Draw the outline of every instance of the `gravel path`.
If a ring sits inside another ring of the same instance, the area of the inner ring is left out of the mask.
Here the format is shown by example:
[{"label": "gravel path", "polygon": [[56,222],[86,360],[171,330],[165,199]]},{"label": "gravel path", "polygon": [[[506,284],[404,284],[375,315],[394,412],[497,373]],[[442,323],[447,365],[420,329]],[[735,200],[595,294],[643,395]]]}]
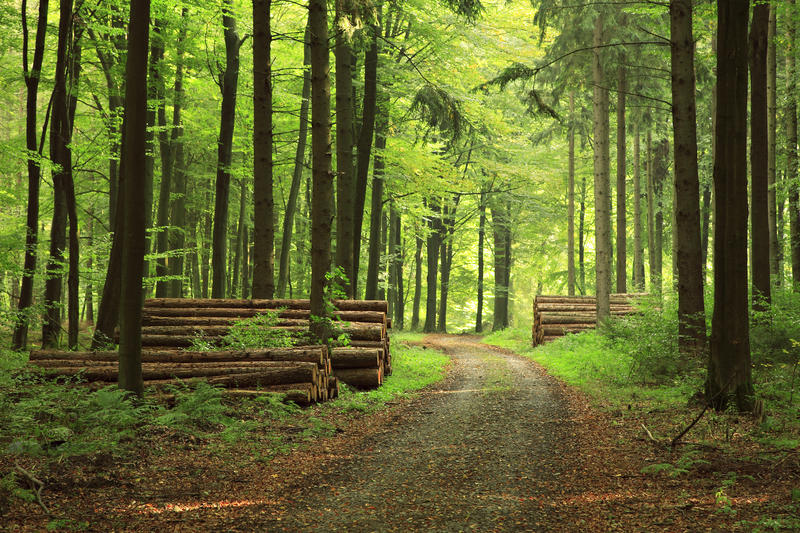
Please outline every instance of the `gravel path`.
[{"label": "gravel path", "polygon": [[572,455],[569,448],[576,421],[571,421],[566,401],[557,385],[526,359],[483,345],[471,336],[427,336],[425,344],[449,353],[454,363],[448,378],[437,389],[430,390],[414,401],[403,415],[382,431],[367,438],[358,451],[333,463],[320,488],[287,495],[287,506],[279,519],[260,526],[291,531],[467,531],[563,529],[566,525],[558,505],[546,504],[561,490],[559,478],[565,470],[575,470],[564,461]]}]

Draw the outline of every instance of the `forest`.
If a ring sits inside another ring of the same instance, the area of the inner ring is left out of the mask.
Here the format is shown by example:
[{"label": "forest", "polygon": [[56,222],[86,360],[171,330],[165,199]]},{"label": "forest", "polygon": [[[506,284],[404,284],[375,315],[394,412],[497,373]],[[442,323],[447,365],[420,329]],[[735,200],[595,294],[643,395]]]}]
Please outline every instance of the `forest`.
[{"label": "forest", "polygon": [[[399,339],[423,339],[419,334],[477,334],[542,358],[563,351],[585,362],[601,342],[608,361],[591,363],[613,383],[676,387],[703,409],[687,431],[708,412],[751,413],[758,424],[780,411],[782,433],[796,454],[799,433],[794,388],[800,353],[800,164],[798,157],[798,55],[800,11],[795,1],[701,0],[578,2],[571,0],[251,0],[105,0],[0,0],[0,291],[0,390],[43,378],[27,375],[29,350],[118,352],[118,387],[149,396],[142,367],[154,299],[309,300],[302,314],[310,344],[335,347],[343,330],[353,336],[352,350],[369,345],[351,329],[337,327],[337,317],[374,308],[333,306],[342,300],[385,301],[385,322]],[[598,329],[534,349],[536,298],[590,296]],[[625,317],[614,316],[614,304],[625,293],[638,302]],[[0,412],[11,412],[18,398],[1,390]],[[292,303],[278,325],[299,330]],[[379,356],[389,369],[389,334],[382,332]],[[564,356],[552,372],[571,384]],[[19,434],[0,432],[0,443],[18,442]],[[404,347],[395,349],[400,373],[404,368]]]}]

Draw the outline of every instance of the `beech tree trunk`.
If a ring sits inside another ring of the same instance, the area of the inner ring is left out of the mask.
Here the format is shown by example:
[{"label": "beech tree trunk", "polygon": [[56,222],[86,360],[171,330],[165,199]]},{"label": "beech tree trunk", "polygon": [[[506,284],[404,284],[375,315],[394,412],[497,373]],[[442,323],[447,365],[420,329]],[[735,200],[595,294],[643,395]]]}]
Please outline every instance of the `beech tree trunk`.
[{"label": "beech tree trunk", "polygon": [[626,201],[626,115],[625,111],[627,84],[625,67],[621,65],[618,69],[617,131],[617,153],[616,198],[617,202],[616,209],[616,246],[617,250],[616,265],[616,289],[618,293],[627,293],[627,224]]},{"label": "beech tree trunk", "polygon": [[671,34],[671,56],[675,177],[675,222],[676,248],[673,252],[677,257],[677,271],[679,348],[684,355],[698,355],[705,351],[707,341],[703,286],[703,274],[700,231],[699,175],[697,161],[696,106],[695,99],[694,44],[692,25],[692,0],[673,0],[670,4]]},{"label": "beech tree trunk", "polygon": [[186,173],[183,143],[183,125],[181,115],[185,96],[183,86],[183,71],[186,35],[187,17],[188,9],[184,7],[181,13],[181,26],[179,32],[177,47],[175,80],[174,85],[173,108],[172,131],[169,145],[173,158],[174,198],[170,220],[174,230],[169,233],[169,249],[180,252],[171,257],[169,263],[169,272],[173,279],[170,283],[170,297],[183,297],[184,252],[186,237]]},{"label": "beech tree trunk", "polygon": [[66,205],[69,224],[69,251],[68,292],[68,346],[70,350],[76,350],[78,346],[79,312],[79,274],[80,264],[77,208],[72,170],[72,161],[71,140],[77,101],[78,86],[82,48],[80,42],[80,32],[76,32],[73,38],[72,51],[69,55],[69,86],[68,113],[65,133],[68,137],[68,144],[64,152],[64,168],[70,169],[64,175]]},{"label": "beech tree trunk", "polygon": [[412,308],[412,321],[411,326],[412,330],[416,330],[419,325],[419,314],[421,299],[422,255],[423,239],[418,235],[416,236],[415,259],[415,287]]},{"label": "beech tree trunk", "polygon": [[775,41],[777,24],[775,4],[770,2],[767,41],[767,132],[768,166],[767,171],[768,193],[768,219],[770,270],[773,282],[780,286],[781,278],[779,269],[778,250],[781,244],[777,238],[776,154],[777,114],[777,72],[776,49]]},{"label": "beech tree trunk", "polygon": [[585,218],[586,212],[585,208],[586,192],[586,178],[584,174],[581,179],[581,195],[579,207],[579,218],[578,241],[578,257],[579,279],[579,289],[582,294],[585,294],[586,290],[585,279],[585,269],[584,254],[585,250],[584,237]]},{"label": "beech tree trunk", "polygon": [[[375,126],[377,91],[378,41],[380,34],[380,26],[371,26],[371,32],[372,36],[370,45],[365,54],[364,73],[364,90],[362,110],[362,120],[358,138],[356,177],[354,207],[353,277],[351,281],[354,295],[358,294],[358,280],[360,264],[361,234],[363,225],[365,201],[369,167]],[[381,17],[381,4],[377,8],[377,17],[380,25]]]},{"label": "beech tree trunk", "polygon": [[479,209],[478,257],[477,290],[477,300],[476,323],[475,330],[477,334],[483,332],[483,314],[484,292],[484,247],[486,219],[486,192],[482,189],[480,194]]},{"label": "beech tree trunk", "polygon": [[52,109],[50,131],[50,159],[59,168],[53,172],[54,204],[50,238],[50,253],[47,265],[44,297],[45,313],[42,328],[42,348],[57,347],[61,326],[62,272],[66,242],[67,207],[67,174],[71,174],[71,158],[69,145],[71,134],[71,126],[69,118],[69,100],[67,90],[67,80],[70,59],[69,54],[72,32],[73,5],[71,0],[67,0],[60,3],[60,13],[55,84],[52,97]]},{"label": "beech tree trunk", "polygon": [[493,331],[504,329],[508,327],[509,323],[510,256],[511,250],[510,205],[498,202],[499,205],[491,205],[494,246],[495,286]]},{"label": "beech tree trunk", "polygon": [[272,38],[270,22],[270,12],[271,0],[253,0],[253,72],[254,94],[253,98],[254,112],[253,137],[254,161],[253,177],[254,187],[254,232],[252,292],[254,298],[272,298],[274,294],[274,231],[273,166],[273,114],[271,68],[271,50]]},{"label": "beech tree trunk", "polygon": [[227,233],[230,181],[230,170],[232,155],[232,144],[235,121],[235,109],[239,68],[239,51],[241,44],[236,28],[236,22],[232,12],[232,0],[223,0],[222,11],[226,56],[225,70],[220,75],[219,84],[221,88],[222,96],[220,119],[220,130],[218,142],[218,158],[215,191],[215,203],[212,248],[212,298],[225,298],[226,282]]},{"label": "beech tree trunk", "polygon": [[126,108],[125,133],[122,164],[126,175],[123,207],[125,218],[122,264],[120,308],[119,387],[141,396],[143,392],[141,353],[141,333],[143,296],[142,281],[146,242],[145,233],[147,212],[141,207],[146,200],[145,167],[147,88],[147,57],[150,4],[149,0],[131,0],[128,55],[126,69]]},{"label": "beech tree trunk", "polygon": [[312,173],[313,183],[311,217],[311,275],[310,308],[311,314],[322,320],[311,320],[311,333],[324,342],[330,337],[330,328],[327,322],[328,314],[325,303],[325,293],[328,282],[327,278],[331,264],[331,238],[333,219],[333,178],[331,170],[330,82],[329,77],[329,60],[327,6],[325,0],[309,0],[312,101]]},{"label": "beech tree trunk", "polygon": [[391,251],[392,259],[392,267],[395,273],[394,276],[396,281],[394,318],[393,329],[402,330],[404,327],[404,319],[405,299],[403,275],[403,257],[404,259],[402,236],[402,219],[400,211],[394,211],[394,221],[389,230],[393,236],[394,246]]},{"label": "beech tree trunk", "polygon": [[427,201],[429,211],[428,218],[428,225],[429,231],[426,244],[427,266],[426,316],[423,328],[423,332],[434,332],[436,328],[436,296],[438,269],[438,260],[440,255],[441,239],[441,227],[442,223],[441,218],[441,210],[437,198],[432,198]]},{"label": "beech tree trunk", "polygon": [[460,196],[456,195],[451,206],[443,205],[442,230],[443,235],[442,244],[440,248],[441,277],[438,327],[438,331],[447,332],[447,308],[449,289],[449,283],[453,254],[453,239],[455,227],[455,214],[459,202]]},{"label": "beech tree trunk", "polygon": [[[569,115],[568,138],[568,202],[567,213],[568,219],[567,242],[567,281],[568,295],[573,296],[575,292],[575,244],[574,240],[575,194],[575,135],[574,92],[569,93]],[[485,208],[483,204],[484,194],[481,190],[481,227],[479,237],[479,272],[482,272],[483,223],[485,215]],[[482,303],[482,280],[479,276],[479,316]],[[476,332],[480,332],[480,320],[476,324]]]},{"label": "beech tree trunk", "polygon": [[751,179],[751,258],[753,303],[756,309],[766,309],[771,299],[770,265],[769,244],[770,240],[768,199],[769,179],[768,99],[767,92],[767,41],[769,25],[769,3],[754,4],[750,38],[751,143],[750,147]]},{"label": "beech tree trunk", "polygon": [[353,82],[352,50],[344,26],[347,15],[346,0],[336,0],[336,27],[335,50],[336,74],[336,139],[337,161],[337,202],[336,265],[343,270],[344,278],[339,281],[348,298],[353,298],[352,280],[354,279],[354,226],[356,187],[356,180],[353,164],[354,130]]},{"label": "beech tree trunk", "polygon": [[749,12],[749,0],[719,0],[718,5],[718,100],[716,132],[716,155],[714,163],[715,214],[714,263],[714,310],[712,324],[711,347],[706,384],[706,400],[717,409],[724,409],[730,396],[734,397],[738,409],[743,411],[752,410],[754,395],[751,371],[748,306],[747,262],[742,260],[747,254],[747,89],[747,31]]},{"label": "beech tree trunk", "polygon": [[[169,272],[168,261],[166,256],[171,232],[169,228],[170,198],[173,187],[172,181],[173,171],[173,157],[169,134],[166,123],[165,94],[165,87],[158,63],[154,62],[151,66],[151,73],[152,79],[150,86],[157,96],[158,105],[157,118],[159,125],[159,141],[161,164],[161,177],[158,206],[156,214],[156,251],[158,255],[155,264],[155,270],[157,278],[165,278]],[[158,21],[154,26],[154,33],[151,40],[154,48],[159,48],[158,62],[163,62],[164,51],[165,45],[163,35],[165,28],[163,22]],[[156,284],[156,297],[165,297],[169,295],[171,283],[169,279],[159,279]]]},{"label": "beech tree trunk", "polygon": [[[37,259],[39,204],[39,196],[41,180],[41,168],[36,158],[30,156],[27,160],[28,178],[28,194],[26,218],[26,241],[24,265],[18,305],[19,312],[13,333],[12,350],[21,350],[26,348],[29,322],[29,310],[33,302],[33,288]],[[47,28],[48,0],[40,0],[39,4],[33,60],[29,70],[28,61],[27,0],[23,0],[21,8],[23,39],[23,70],[26,86],[26,147],[29,154],[41,154],[41,150],[37,144],[37,108],[38,90],[45,47],[45,39]]]},{"label": "beech tree trunk", "polygon": [[369,256],[367,276],[365,291],[365,299],[378,299],[378,289],[381,249],[381,230],[384,178],[384,159],[383,152],[386,147],[386,139],[389,121],[388,95],[381,89],[377,97],[379,101],[376,109],[375,130],[375,152],[373,160],[373,177],[370,222],[369,247]]},{"label": "beech tree trunk", "polygon": [[642,235],[642,221],[641,198],[642,194],[641,183],[640,135],[638,122],[635,126],[634,141],[634,191],[633,195],[634,205],[634,247],[633,280],[634,290],[637,292],[643,292],[645,283],[643,246]]},{"label": "beech tree trunk", "polygon": [[289,195],[284,213],[283,224],[283,230],[279,260],[279,270],[277,290],[277,298],[285,298],[289,274],[289,262],[293,232],[294,218],[296,212],[303,170],[308,134],[308,125],[309,103],[311,92],[311,82],[309,68],[310,64],[309,29],[307,24],[304,39],[304,66],[301,107],[300,108],[298,141],[295,154],[294,166]]},{"label": "beech tree trunk", "polygon": [[604,321],[610,314],[609,301],[611,265],[611,245],[609,161],[609,118],[608,91],[605,87],[605,82],[601,59],[601,47],[604,43],[603,28],[603,15],[598,15],[595,21],[593,40],[593,72],[594,92],[593,96],[594,144],[594,187],[595,209],[595,240],[596,260],[595,272],[596,276],[597,316],[598,323]]},{"label": "beech tree trunk", "polygon": [[[797,145],[798,141],[797,102],[796,98],[788,97],[787,101],[786,118],[786,166],[785,183],[787,187],[789,226],[789,238],[791,257],[792,278],[795,291],[800,291],[800,215],[798,197],[798,158]],[[786,74],[786,95],[796,95],[796,77],[797,73],[796,64],[796,27],[794,19],[790,16],[786,21],[787,29]],[[795,14],[795,0],[787,0],[790,13]]]}]

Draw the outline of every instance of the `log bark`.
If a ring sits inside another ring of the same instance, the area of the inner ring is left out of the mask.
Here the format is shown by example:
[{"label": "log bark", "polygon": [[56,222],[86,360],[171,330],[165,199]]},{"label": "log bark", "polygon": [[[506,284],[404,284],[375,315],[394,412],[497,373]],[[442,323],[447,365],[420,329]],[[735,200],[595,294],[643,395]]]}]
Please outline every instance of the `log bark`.
[{"label": "log bark", "polygon": [[383,357],[382,350],[370,348],[334,348],[331,352],[331,364],[334,369],[357,368],[378,368]]},{"label": "log bark", "polygon": [[[144,305],[145,309],[162,308],[221,308],[278,309],[282,308],[307,310],[311,307],[308,299],[236,299],[210,298],[163,298],[161,299],[146,299]],[[371,311],[388,312],[388,303],[384,300],[333,300],[332,304],[338,311]]]},{"label": "log bark", "polygon": [[374,369],[367,369],[362,368],[358,369],[334,369],[334,377],[350,386],[362,389],[378,388],[382,383],[383,379],[382,369],[378,368]]},{"label": "log bark", "polygon": [[[161,351],[143,350],[142,355],[142,363],[215,363],[245,361],[289,361],[314,363],[320,366],[325,366],[327,358],[327,347],[321,346],[314,347],[308,346],[299,348],[284,348],[258,349],[242,351],[221,351],[207,352],[185,351]],[[80,352],[68,352],[52,350],[40,350],[30,352],[30,361],[35,363],[39,361],[67,361],[78,360],[86,362],[118,362],[118,353],[114,351]]]}]

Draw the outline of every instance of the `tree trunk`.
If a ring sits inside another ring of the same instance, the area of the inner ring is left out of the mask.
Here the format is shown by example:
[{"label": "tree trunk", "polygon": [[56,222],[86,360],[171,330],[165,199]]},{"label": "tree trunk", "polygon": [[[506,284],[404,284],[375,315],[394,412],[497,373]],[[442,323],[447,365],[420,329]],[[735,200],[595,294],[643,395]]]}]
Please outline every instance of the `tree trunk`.
[{"label": "tree trunk", "polygon": [[[68,284],[68,348],[75,351],[78,347],[79,313],[79,272],[80,268],[79,257],[79,247],[78,222],[74,183],[72,171],[72,150],[68,146],[65,151],[65,158],[64,167],[70,170],[64,174],[67,213],[69,224],[69,268],[67,286]],[[82,49],[78,32],[74,39],[70,56],[69,75],[69,104],[67,134],[70,145],[76,108]]]},{"label": "tree trunk", "polygon": [[[797,112],[797,98],[789,96],[787,100],[786,119],[786,172],[784,182],[787,187],[789,226],[789,239],[791,256],[792,278],[795,290],[800,292],[800,227],[797,177],[798,173],[798,153],[797,149],[798,135]],[[795,22],[790,15],[787,21],[786,86],[786,95],[796,95],[796,29]],[[790,14],[794,14],[795,0],[787,0]]]},{"label": "tree trunk", "polygon": [[311,220],[311,277],[310,306],[311,314],[321,319],[311,322],[311,333],[323,342],[330,337],[330,327],[327,322],[328,312],[325,302],[325,296],[331,264],[331,238],[333,218],[333,178],[331,170],[330,91],[327,6],[325,0],[310,0],[309,7],[312,95],[312,172],[313,182]]},{"label": "tree trunk", "polygon": [[419,314],[421,299],[421,287],[422,265],[422,259],[421,261],[423,243],[423,239],[418,235],[416,236],[415,259],[415,288],[412,309],[412,322],[411,326],[412,330],[416,330],[419,325]]},{"label": "tree trunk", "polygon": [[184,7],[181,13],[181,24],[177,43],[176,68],[174,87],[172,130],[169,144],[173,159],[174,199],[170,219],[173,230],[169,235],[169,248],[177,253],[170,257],[169,266],[169,272],[172,278],[169,291],[171,297],[181,297],[183,293],[184,254],[186,227],[186,173],[183,143],[183,127],[181,115],[184,100],[183,77],[183,71],[188,9]]},{"label": "tree trunk", "polygon": [[609,128],[608,91],[605,87],[604,75],[601,60],[601,51],[599,47],[604,44],[603,29],[603,16],[599,15],[595,20],[593,42],[595,47],[593,51],[593,71],[594,93],[593,97],[594,143],[594,169],[595,229],[597,316],[599,323],[604,321],[609,315],[610,274],[611,266],[610,189],[609,178]]},{"label": "tree trunk", "polygon": [[626,116],[625,112],[627,84],[625,66],[620,66],[618,72],[617,130],[617,157],[616,196],[617,201],[616,212],[616,245],[617,249],[616,268],[616,289],[618,293],[627,293],[627,224],[626,201]]},{"label": "tree trunk", "polygon": [[655,248],[655,205],[654,178],[653,180],[655,155],[652,144],[652,133],[648,129],[646,137],[646,153],[647,167],[646,172],[647,206],[648,260],[650,279],[650,292],[656,294],[656,278],[655,271],[656,267]]},{"label": "tree trunk", "polygon": [[[480,193],[479,214],[478,251],[477,295],[477,304],[475,332],[480,334],[483,330],[483,311],[484,289],[484,248],[486,217],[486,193],[482,188]],[[573,291],[574,289],[574,263],[573,265]]]},{"label": "tree trunk", "polygon": [[[574,102],[574,93],[570,91],[569,100],[568,152],[568,216],[567,249],[568,295],[575,295],[575,245],[574,241],[575,191],[575,125]],[[482,271],[482,232],[479,237],[479,271]],[[479,316],[482,303],[482,280],[479,280]],[[485,217],[485,206],[481,203],[481,217]],[[476,324],[476,332],[481,332],[479,320]],[[481,190],[481,202],[483,202],[484,192]],[[483,230],[483,218],[481,218],[481,233]]]},{"label": "tree trunk", "polygon": [[362,112],[362,120],[358,139],[357,154],[356,183],[354,217],[353,278],[351,281],[354,295],[358,293],[358,275],[360,266],[361,232],[363,223],[369,165],[373,140],[376,114],[378,49],[378,41],[380,34],[381,6],[380,3],[377,7],[377,17],[380,24],[371,27],[372,37],[370,45],[365,54],[364,73],[364,90]]},{"label": "tree trunk", "polygon": [[239,277],[241,261],[244,254],[243,249],[247,244],[244,239],[246,223],[246,203],[247,191],[245,183],[243,179],[240,184],[240,201],[237,225],[233,267],[232,270],[232,283],[230,293],[233,298],[239,291]]},{"label": "tree trunk", "polygon": [[654,233],[653,250],[654,264],[652,270],[652,276],[655,294],[661,295],[663,283],[663,185],[666,180],[668,169],[669,142],[665,139],[658,143],[655,149],[652,172],[653,176],[654,214]]},{"label": "tree trunk", "polygon": [[751,158],[751,246],[752,292],[754,307],[765,311],[771,299],[770,265],[769,244],[770,239],[769,226],[768,191],[769,187],[768,178],[769,157],[767,83],[767,40],[769,25],[769,4],[761,3],[754,6],[750,36],[751,98]]},{"label": "tree trunk", "polygon": [[384,184],[384,157],[383,152],[386,147],[386,139],[389,121],[388,95],[381,89],[377,97],[379,101],[376,109],[375,128],[375,152],[373,160],[373,177],[370,222],[369,256],[367,276],[365,291],[365,299],[376,299],[378,295],[378,287],[380,263],[382,204]]},{"label": "tree trunk", "polygon": [[436,198],[431,198],[427,203],[430,212],[428,216],[428,222],[429,232],[426,245],[427,265],[426,317],[423,329],[424,332],[434,332],[436,328],[436,297],[438,266],[438,261],[440,253],[441,241],[441,208]]},{"label": "tree trunk", "polygon": [[232,0],[223,0],[222,9],[226,56],[225,70],[220,75],[219,84],[221,88],[222,96],[220,119],[220,132],[218,142],[218,158],[215,191],[215,202],[212,250],[212,298],[221,298],[225,296],[228,209],[230,184],[230,170],[232,155],[232,144],[235,121],[235,110],[239,69],[239,49],[241,45],[232,11]]},{"label": "tree trunk", "polygon": [[769,13],[767,43],[767,134],[768,166],[767,171],[768,193],[768,220],[770,271],[773,283],[780,285],[780,277],[778,257],[778,250],[781,244],[777,241],[777,205],[776,182],[776,145],[777,123],[777,73],[776,50],[775,40],[777,24],[776,15],[776,4],[769,3]]},{"label": "tree trunk", "polygon": [[380,251],[378,285],[377,300],[387,300],[386,289],[387,284],[388,256],[388,217],[385,212],[381,214],[380,237]]},{"label": "tree trunk", "polygon": [[141,353],[141,333],[143,296],[142,283],[146,242],[145,233],[147,212],[141,208],[146,200],[145,168],[147,89],[147,58],[150,0],[131,0],[128,58],[126,68],[126,106],[125,135],[122,162],[126,176],[123,207],[125,216],[124,241],[122,260],[120,311],[119,387],[140,396],[143,392]]},{"label": "tree trunk", "polygon": [[720,0],[718,4],[718,114],[715,134],[717,151],[714,163],[715,212],[714,265],[714,311],[712,325],[711,347],[706,384],[706,399],[714,408],[723,409],[732,394],[740,411],[752,410],[754,395],[751,370],[748,306],[747,262],[743,260],[747,255],[747,88],[747,30],[749,11],[749,1]]},{"label": "tree trunk", "polygon": [[[210,283],[209,276],[210,263],[209,258],[212,245],[212,231],[213,217],[211,213],[206,210],[203,214],[204,223],[203,234],[203,246],[200,251],[201,270],[202,282],[202,293],[204,298],[209,297],[209,287]],[[210,205],[212,196],[210,192],[207,192],[205,206]]]},{"label": "tree trunk", "polygon": [[167,297],[170,291],[171,281],[166,278],[169,272],[167,256],[171,234],[169,226],[170,200],[173,185],[172,181],[173,173],[173,153],[166,121],[165,96],[165,88],[164,81],[160,73],[159,63],[164,62],[164,39],[163,35],[165,28],[162,21],[157,21],[154,25],[154,33],[151,40],[153,49],[157,48],[159,52],[158,61],[151,64],[151,72],[152,80],[150,86],[154,89],[158,103],[157,117],[159,125],[158,133],[161,161],[161,177],[158,206],[156,216],[156,251],[158,255],[155,264],[156,277],[159,278],[156,284],[156,297]]},{"label": "tree trunk", "polygon": [[[36,158],[30,156],[27,160],[28,178],[28,196],[26,218],[26,238],[24,266],[18,306],[19,315],[15,324],[12,343],[12,350],[21,350],[27,348],[27,339],[30,316],[29,310],[33,302],[33,288],[37,259],[39,204],[39,196],[41,180],[41,168]],[[27,0],[23,0],[21,9],[23,36],[23,69],[26,86],[26,147],[29,154],[41,154],[41,150],[37,145],[37,106],[38,90],[45,47],[45,39],[47,28],[48,0],[40,0],[39,4],[33,61],[29,70],[28,61]]]},{"label": "tree trunk", "polygon": [[585,251],[584,238],[585,217],[586,211],[585,207],[586,193],[586,178],[584,174],[581,179],[581,195],[579,207],[579,218],[578,241],[578,256],[579,278],[579,289],[581,294],[585,294],[586,290],[585,279],[585,274],[584,251]]},{"label": "tree trunk", "polygon": [[71,159],[70,148],[71,126],[69,118],[69,96],[67,90],[67,80],[70,60],[69,53],[72,31],[73,7],[72,1],[67,0],[60,3],[60,15],[55,84],[52,97],[52,111],[50,131],[50,160],[59,167],[53,172],[54,204],[50,238],[50,254],[47,266],[44,301],[45,313],[42,329],[42,348],[57,346],[61,327],[61,309],[64,250],[66,243],[67,203],[67,175],[71,175]]},{"label": "tree trunk", "polygon": [[503,204],[498,202],[499,205],[492,205],[491,208],[494,244],[495,285],[493,331],[497,331],[508,327],[509,321],[509,286],[510,274],[509,270],[510,258],[510,210]]},{"label": "tree trunk", "polygon": [[353,163],[354,132],[353,83],[352,50],[345,31],[347,15],[347,0],[336,0],[336,25],[335,52],[336,74],[336,139],[337,161],[337,202],[336,265],[342,269],[344,278],[339,281],[347,297],[354,298],[352,281],[354,278],[354,226],[356,186]]},{"label": "tree trunk", "polygon": [[299,126],[298,141],[295,154],[294,166],[289,195],[284,213],[282,239],[279,260],[279,271],[277,291],[277,298],[284,298],[286,294],[289,272],[289,262],[293,232],[294,221],[302,177],[308,132],[309,101],[311,92],[311,84],[309,68],[310,63],[309,34],[309,29],[307,25],[304,40],[304,67]]},{"label": "tree trunk", "polygon": [[453,253],[453,240],[455,228],[455,216],[460,197],[457,194],[453,199],[453,205],[448,207],[447,205],[443,206],[442,227],[443,238],[440,250],[441,273],[440,294],[438,326],[438,331],[443,332],[447,332],[447,308],[449,289],[449,283]]},{"label": "tree trunk", "polygon": [[394,236],[394,248],[392,251],[392,265],[395,272],[396,285],[395,294],[396,299],[393,328],[401,331],[404,327],[404,317],[405,299],[403,279],[403,261],[402,224],[401,212],[395,211],[394,223],[390,230]]},{"label": "tree trunk", "polygon": [[253,235],[254,243],[252,293],[254,298],[274,298],[274,232],[273,165],[273,113],[271,67],[271,52],[272,36],[270,22],[271,0],[253,0],[253,72],[254,94],[253,98],[254,112],[253,135],[254,165],[253,173],[254,191],[254,228]]},{"label": "tree trunk", "polygon": [[672,0],[670,4],[671,34],[672,109],[673,121],[675,173],[675,231],[677,246],[673,252],[677,257],[677,269],[679,349],[685,355],[698,355],[705,351],[707,339],[706,335],[700,230],[699,179],[697,160],[696,109],[695,97],[694,46],[692,26],[692,0]]},{"label": "tree trunk", "polygon": [[640,147],[640,136],[638,122],[635,126],[634,143],[634,191],[633,195],[634,205],[634,252],[633,279],[634,291],[643,293],[645,280],[644,267],[644,259],[641,222],[642,218],[641,205],[641,170]]}]

